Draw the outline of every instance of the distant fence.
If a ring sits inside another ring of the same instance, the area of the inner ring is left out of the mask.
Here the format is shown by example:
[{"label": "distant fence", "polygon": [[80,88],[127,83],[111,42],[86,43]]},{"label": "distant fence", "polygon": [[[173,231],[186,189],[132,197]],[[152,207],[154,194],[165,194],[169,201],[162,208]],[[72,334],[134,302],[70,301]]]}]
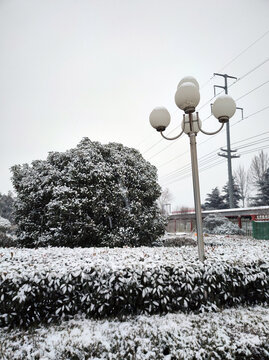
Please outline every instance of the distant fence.
[{"label": "distant fence", "polygon": [[[231,221],[238,224],[239,227],[244,231],[245,235],[250,236],[259,239],[268,239],[269,235],[269,230],[265,224],[267,221],[269,224],[269,206],[262,206],[260,207],[238,208],[231,209],[213,210],[206,210],[202,211],[202,216],[203,218],[210,214],[218,214],[227,217]],[[172,232],[193,231],[196,227],[195,214],[195,210],[189,210],[187,211],[180,211],[174,212],[169,215],[168,220],[167,231]],[[254,222],[257,223],[255,226]]]},{"label": "distant fence", "polygon": [[260,215],[253,221],[252,220],[253,237],[256,239],[260,239],[269,240],[269,217]]}]

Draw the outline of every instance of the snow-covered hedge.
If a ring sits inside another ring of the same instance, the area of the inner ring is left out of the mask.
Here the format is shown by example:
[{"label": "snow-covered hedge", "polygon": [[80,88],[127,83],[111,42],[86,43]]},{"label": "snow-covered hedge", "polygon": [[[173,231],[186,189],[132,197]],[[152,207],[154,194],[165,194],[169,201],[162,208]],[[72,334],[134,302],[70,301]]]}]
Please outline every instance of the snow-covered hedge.
[{"label": "snow-covered hedge", "polygon": [[209,214],[203,221],[204,232],[209,234],[228,235],[244,235],[244,230],[240,229],[238,225],[233,223],[226,218],[226,217],[216,214]]},{"label": "snow-covered hedge", "polygon": [[243,241],[237,244],[207,248],[207,261],[203,264],[197,260],[197,249],[192,247],[172,248],[138,248],[110,249],[106,248],[74,249],[63,248],[23,249],[1,249],[0,282],[0,325],[27,325],[41,321],[49,323],[64,318],[66,319],[80,313],[92,318],[99,318],[111,316],[123,316],[131,314],[152,314],[179,311],[199,310],[206,305],[213,304],[218,307],[242,304],[260,304],[269,302],[269,246],[267,242],[261,241],[252,243]]},{"label": "snow-covered hedge", "polygon": [[218,360],[269,359],[269,309],[257,307],[250,308],[227,309],[223,311],[213,313],[191,314],[169,314],[165,316],[139,316],[122,322],[116,321],[95,321],[81,318],[64,322],[58,326],[40,327],[25,331],[0,329],[0,358],[7,360],[30,360],[34,359],[59,360],[83,359],[138,360],[192,360],[196,359],[205,360],[211,359]]}]

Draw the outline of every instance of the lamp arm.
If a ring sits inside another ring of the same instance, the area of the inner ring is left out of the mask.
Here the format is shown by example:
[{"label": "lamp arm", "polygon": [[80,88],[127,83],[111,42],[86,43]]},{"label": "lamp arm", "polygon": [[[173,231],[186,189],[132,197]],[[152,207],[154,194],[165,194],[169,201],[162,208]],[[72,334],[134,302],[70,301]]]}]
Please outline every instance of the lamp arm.
[{"label": "lamp arm", "polygon": [[180,137],[183,133],[185,129],[185,121],[183,125],[183,130],[181,131],[179,135],[175,136],[176,137],[169,138],[164,135],[162,131],[161,132],[161,136],[167,140],[174,140]]},{"label": "lamp arm", "polygon": [[161,130],[161,136],[167,140],[174,140],[178,138],[183,134],[184,130],[182,130],[180,134],[174,137],[170,138],[166,137],[163,133]]},{"label": "lamp arm", "polygon": [[200,124],[199,126],[199,121],[197,122],[199,130],[203,133],[207,135],[212,135],[216,134],[221,131],[224,125],[224,124],[223,122],[221,126],[217,131],[213,132],[207,132],[201,129]]}]

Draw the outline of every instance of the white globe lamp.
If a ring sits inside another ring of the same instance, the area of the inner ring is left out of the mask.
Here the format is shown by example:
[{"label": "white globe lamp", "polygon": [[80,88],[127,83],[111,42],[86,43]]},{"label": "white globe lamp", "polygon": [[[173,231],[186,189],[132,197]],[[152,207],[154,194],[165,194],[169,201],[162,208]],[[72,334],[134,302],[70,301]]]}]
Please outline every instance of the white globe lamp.
[{"label": "white globe lamp", "polygon": [[199,91],[199,85],[198,81],[193,77],[191,76],[187,76],[183,78],[182,78],[180,82],[179,83],[177,88],[179,88],[183,83],[190,82],[194,84],[198,89]]},{"label": "white globe lamp", "polygon": [[194,112],[196,107],[199,103],[200,99],[200,95],[199,90],[196,85],[192,82],[183,82],[178,88],[175,95],[175,102],[178,107],[186,113],[190,113]]},{"label": "white globe lamp", "polygon": [[166,128],[170,123],[170,119],[171,119],[170,115],[168,111],[165,107],[155,107],[150,114],[149,118],[151,126],[160,132],[164,131]]},{"label": "white globe lamp", "polygon": [[212,108],[212,112],[215,117],[220,121],[218,122],[225,123],[229,121],[229,120],[234,114],[236,110],[236,104],[232,97],[228,95],[222,95],[217,98],[213,104]]}]

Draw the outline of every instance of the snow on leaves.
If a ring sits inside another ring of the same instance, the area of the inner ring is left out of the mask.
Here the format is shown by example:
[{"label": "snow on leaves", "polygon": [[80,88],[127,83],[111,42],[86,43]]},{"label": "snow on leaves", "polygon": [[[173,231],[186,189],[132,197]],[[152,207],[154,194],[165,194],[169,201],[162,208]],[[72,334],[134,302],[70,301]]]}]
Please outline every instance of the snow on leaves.
[{"label": "snow on leaves", "polygon": [[163,313],[178,311],[200,310],[210,305],[217,308],[242,304],[256,304],[269,303],[269,243],[265,241],[245,240],[231,240],[220,237],[213,247],[213,240],[209,239],[211,246],[207,246],[207,259],[203,265],[197,258],[197,251],[194,247],[169,248],[86,248],[52,248],[24,249],[4,248],[0,249],[1,258],[0,273],[0,325],[27,325],[41,321],[49,323],[61,319],[69,319],[80,313],[84,313],[87,317],[98,318],[142,313],[146,314]]},{"label": "snow on leaves", "polygon": [[1,344],[0,349],[0,357],[7,360],[17,360],[21,359],[30,360],[36,358],[52,360],[81,359],[109,359],[113,360],[124,359],[149,360],[180,359],[189,360],[198,359],[202,360],[211,359],[221,360],[242,359],[267,359],[269,355],[269,309],[256,306],[252,308],[227,309],[222,311],[194,314],[168,314],[164,316],[143,316],[131,317],[124,321],[106,320],[98,321],[85,319],[81,316],[67,322],[63,322],[59,325],[41,326],[24,331],[19,329],[8,331],[0,329]]},{"label": "snow on leaves", "polygon": [[132,246],[149,245],[160,235],[164,233],[164,220],[158,210],[156,201],[160,194],[160,188],[157,182],[157,169],[145,160],[137,150],[125,147],[120,144],[112,143],[105,145],[84,138],[77,147],[62,153],[51,152],[46,161],[33,161],[31,165],[26,164],[13,166],[13,184],[18,194],[16,204],[16,219],[19,228],[18,233],[21,244],[30,247],[51,245],[56,246]]}]

